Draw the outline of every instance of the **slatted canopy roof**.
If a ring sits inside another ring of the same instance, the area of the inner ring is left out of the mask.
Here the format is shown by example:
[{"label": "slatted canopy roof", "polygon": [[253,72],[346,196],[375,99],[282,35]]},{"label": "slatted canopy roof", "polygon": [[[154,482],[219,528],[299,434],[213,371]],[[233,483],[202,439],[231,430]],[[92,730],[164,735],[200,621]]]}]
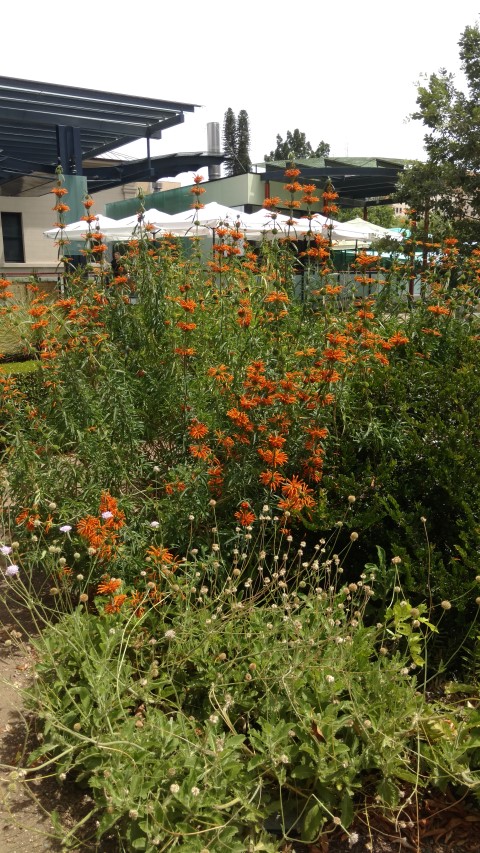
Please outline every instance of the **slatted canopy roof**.
[{"label": "slatted canopy roof", "polygon": [[[88,175],[104,170],[103,177],[92,190],[114,186],[134,180],[154,180],[174,174],[171,169],[179,165],[177,172],[221,162],[221,157],[200,152],[186,155],[175,155],[171,158],[150,158],[149,140],[161,138],[163,130],[183,122],[185,112],[193,112],[198,105],[154,99],[12,78],[0,77],[0,195],[37,195],[48,191],[56,168],[60,164],[64,172]],[[147,139],[147,157],[143,160],[122,162],[115,167],[111,162],[91,161],[100,155],[142,138]],[[180,156],[186,161],[173,162]]]},{"label": "slatted canopy roof", "polygon": [[[329,178],[333,183],[341,204],[348,207],[377,205],[380,201],[388,202],[395,191],[399,175],[405,164],[405,160],[374,158],[347,158],[313,158],[305,160],[301,159],[296,160],[296,165],[301,171],[300,180],[318,185],[320,192]],[[287,165],[284,161],[266,162],[266,170],[262,175],[262,180],[286,183],[284,172]]]}]

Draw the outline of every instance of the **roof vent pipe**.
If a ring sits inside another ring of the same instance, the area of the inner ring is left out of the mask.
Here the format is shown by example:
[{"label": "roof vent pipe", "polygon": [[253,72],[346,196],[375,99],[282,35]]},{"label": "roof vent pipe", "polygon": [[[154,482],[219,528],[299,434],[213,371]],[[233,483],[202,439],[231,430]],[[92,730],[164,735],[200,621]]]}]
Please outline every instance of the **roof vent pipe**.
[{"label": "roof vent pipe", "polygon": [[[220,126],[218,122],[209,122],[207,125],[207,149],[209,154],[221,154],[220,141]],[[210,165],[208,168],[208,172],[209,180],[216,180],[221,178],[221,165]]]}]

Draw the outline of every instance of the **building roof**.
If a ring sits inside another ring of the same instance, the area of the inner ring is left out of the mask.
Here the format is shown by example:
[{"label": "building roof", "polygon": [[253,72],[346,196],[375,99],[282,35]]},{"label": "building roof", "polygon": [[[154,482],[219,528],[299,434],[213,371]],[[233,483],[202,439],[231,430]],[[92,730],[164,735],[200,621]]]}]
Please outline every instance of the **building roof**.
[{"label": "building roof", "polygon": [[[159,139],[165,129],[184,122],[184,112],[193,112],[197,105],[139,97],[121,94],[4,77],[0,77],[0,195],[35,194],[46,192],[59,163],[65,172],[89,175],[83,164],[109,151],[139,139]],[[151,160],[136,160],[137,167],[126,171],[119,168],[116,173],[111,173],[109,187],[124,183],[125,175],[151,168]],[[186,155],[189,164],[186,168],[201,168],[194,154]],[[142,174],[144,180],[153,180],[171,175],[171,170],[159,175]],[[167,158],[154,158],[159,168],[167,165]],[[142,179],[139,174],[127,180]],[[217,155],[215,162],[222,161]]]},{"label": "building roof", "polygon": [[[386,199],[395,192],[399,174],[404,168],[406,161],[401,159],[372,157],[356,158],[326,158],[295,159],[295,164],[301,171],[301,178],[322,188],[329,178],[332,182],[341,202],[347,206],[377,204],[379,199]],[[285,182],[284,171],[288,164],[284,161],[265,162],[265,171],[261,176],[263,181]]]}]

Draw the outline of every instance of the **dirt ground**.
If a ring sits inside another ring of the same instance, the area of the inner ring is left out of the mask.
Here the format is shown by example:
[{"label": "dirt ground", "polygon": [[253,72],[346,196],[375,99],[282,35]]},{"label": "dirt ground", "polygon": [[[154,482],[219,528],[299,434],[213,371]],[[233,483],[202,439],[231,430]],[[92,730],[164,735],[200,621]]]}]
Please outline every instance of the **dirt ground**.
[{"label": "dirt ground", "polygon": [[[61,853],[72,849],[89,853],[121,853],[114,842],[97,845],[93,839],[94,825],[92,820],[88,821],[65,843],[69,834],[92,809],[92,800],[74,784],[67,781],[60,785],[50,769],[29,778],[28,785],[17,771],[26,765],[26,756],[35,743],[33,723],[23,706],[22,693],[32,676],[34,653],[28,642],[35,630],[26,613],[14,608],[9,612],[1,602],[2,584],[0,580],[0,853]],[[358,839],[355,844],[339,831],[326,836],[313,847],[295,843],[283,847],[283,853],[401,853],[408,851],[420,853],[480,853],[480,811],[449,794],[425,800],[420,816],[420,845],[417,844],[417,830],[411,815],[405,815],[405,822],[396,830],[381,814],[369,813],[368,823],[360,818],[352,829]],[[52,811],[59,816],[52,821]]]},{"label": "dirt ground", "polygon": [[[59,853],[64,850],[63,839],[91,808],[92,804],[88,797],[73,784],[66,782],[61,786],[48,767],[43,776],[40,772],[26,784],[16,769],[26,765],[26,756],[36,741],[31,721],[23,706],[22,690],[27,687],[31,677],[34,658],[33,651],[27,640],[35,630],[26,613],[12,607],[11,613],[0,601],[0,853]],[[81,832],[76,849],[91,853],[103,853],[96,844],[89,841],[88,834],[92,832],[91,828]],[[56,828],[50,816],[54,810],[58,813],[58,824]]]}]

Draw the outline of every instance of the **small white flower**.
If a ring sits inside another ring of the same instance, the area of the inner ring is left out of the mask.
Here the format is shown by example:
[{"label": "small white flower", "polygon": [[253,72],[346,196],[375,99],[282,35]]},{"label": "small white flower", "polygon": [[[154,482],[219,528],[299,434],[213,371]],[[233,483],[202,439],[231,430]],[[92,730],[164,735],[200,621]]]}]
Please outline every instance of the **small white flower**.
[{"label": "small white flower", "polygon": [[67,524],[66,524],[59,527],[60,532],[64,533],[68,533],[72,530],[72,526]]},{"label": "small white flower", "polygon": [[330,675],[327,675],[326,678],[327,683],[332,684],[335,680],[334,676]]},{"label": "small white flower", "polygon": [[113,514],[112,512],[107,510],[107,511],[102,512],[101,515],[104,520],[107,520],[113,518]]},{"label": "small white flower", "polygon": [[176,783],[172,783],[170,786],[170,792],[175,795],[176,794],[180,791],[180,786]]},{"label": "small white flower", "polygon": [[170,640],[175,638],[176,637],[176,633],[174,629],[168,629],[164,634],[165,639]]},{"label": "small white flower", "polygon": [[6,545],[2,545],[1,547],[0,545],[0,552],[3,556],[7,556],[12,552],[12,548],[11,547]]},{"label": "small white flower", "polygon": [[200,793],[200,789],[197,787],[195,786],[191,788],[191,794],[195,797],[197,797]]},{"label": "small white flower", "polygon": [[161,524],[157,521],[155,520],[150,522],[150,527],[154,529],[158,528],[160,525]]},{"label": "small white flower", "polygon": [[15,564],[11,564],[6,568],[5,573],[7,576],[11,577],[16,576],[19,572],[19,566]]}]

